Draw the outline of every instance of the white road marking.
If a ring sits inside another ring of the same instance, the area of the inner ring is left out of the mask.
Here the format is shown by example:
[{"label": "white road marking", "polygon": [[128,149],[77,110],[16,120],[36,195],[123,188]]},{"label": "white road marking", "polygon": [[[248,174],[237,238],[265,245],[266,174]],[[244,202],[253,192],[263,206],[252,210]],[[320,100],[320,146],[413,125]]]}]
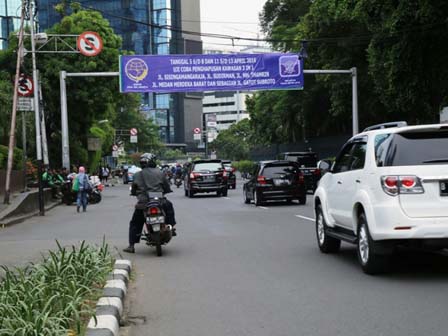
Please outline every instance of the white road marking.
[{"label": "white road marking", "polygon": [[259,206],[257,207],[265,210],[268,210],[270,208],[262,206]]},{"label": "white road marking", "polygon": [[229,200],[231,198],[227,197],[223,197],[224,199]]},{"label": "white road marking", "polygon": [[304,216],[299,215],[295,215],[296,217],[307,220],[312,221],[314,222],[315,220],[316,219]]}]

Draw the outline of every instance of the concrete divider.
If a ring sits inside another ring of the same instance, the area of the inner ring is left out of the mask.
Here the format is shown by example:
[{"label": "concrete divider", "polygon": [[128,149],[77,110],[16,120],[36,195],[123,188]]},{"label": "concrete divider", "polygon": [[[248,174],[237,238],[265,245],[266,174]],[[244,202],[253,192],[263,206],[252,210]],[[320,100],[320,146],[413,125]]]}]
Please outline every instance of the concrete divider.
[{"label": "concrete divider", "polygon": [[97,303],[95,317],[92,317],[87,327],[86,336],[119,336],[119,331],[120,319],[123,313],[123,303],[127,290],[127,285],[129,280],[132,267],[131,261],[127,260],[117,260],[114,265],[114,269],[106,283],[103,291],[103,295]]}]

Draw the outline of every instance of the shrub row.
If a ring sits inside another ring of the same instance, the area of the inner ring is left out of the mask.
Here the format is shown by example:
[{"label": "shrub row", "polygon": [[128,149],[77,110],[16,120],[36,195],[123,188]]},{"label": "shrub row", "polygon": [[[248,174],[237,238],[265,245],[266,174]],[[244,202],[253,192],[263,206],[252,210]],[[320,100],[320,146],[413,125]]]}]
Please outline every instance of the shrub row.
[{"label": "shrub row", "polygon": [[35,336],[46,336],[67,335],[69,330],[75,330],[78,335],[82,334],[85,323],[94,313],[94,303],[99,296],[107,278],[113,267],[113,259],[109,251],[108,245],[103,242],[102,247],[92,247],[83,242],[77,247],[65,248],[58,243],[58,251],[50,253],[43,261],[37,264],[31,264],[25,268],[12,270],[2,266],[5,274],[0,286],[0,335]]}]

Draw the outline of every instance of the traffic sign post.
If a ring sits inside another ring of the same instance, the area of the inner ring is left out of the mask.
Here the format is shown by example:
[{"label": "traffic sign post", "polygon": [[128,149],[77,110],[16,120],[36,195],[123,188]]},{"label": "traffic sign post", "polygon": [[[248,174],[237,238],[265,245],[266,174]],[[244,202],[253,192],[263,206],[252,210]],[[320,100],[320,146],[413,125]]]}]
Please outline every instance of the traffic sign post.
[{"label": "traffic sign post", "polygon": [[130,131],[130,135],[133,136],[137,136],[138,134],[138,130],[135,128],[131,128]]},{"label": "traffic sign post", "polygon": [[202,132],[200,128],[194,128],[193,131],[193,139],[196,141],[200,141],[202,136],[201,133]]},{"label": "traffic sign post", "polygon": [[34,90],[33,79],[22,74],[19,78],[19,84],[17,89],[19,96],[26,97],[32,95]]},{"label": "traffic sign post", "polygon": [[17,110],[20,111],[34,111],[34,103],[33,98],[29,97],[19,97],[18,100]]},{"label": "traffic sign post", "polygon": [[94,32],[85,32],[80,35],[79,36],[77,40],[77,45],[79,52],[85,56],[89,56],[89,57],[98,55],[102,50],[103,46],[103,42],[101,38],[98,33]]}]

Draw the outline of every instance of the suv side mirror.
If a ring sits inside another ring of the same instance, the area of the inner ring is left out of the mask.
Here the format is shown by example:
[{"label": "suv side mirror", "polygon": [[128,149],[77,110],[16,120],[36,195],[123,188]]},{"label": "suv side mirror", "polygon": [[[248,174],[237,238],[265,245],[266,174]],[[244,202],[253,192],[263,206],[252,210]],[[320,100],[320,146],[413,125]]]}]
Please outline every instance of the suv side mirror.
[{"label": "suv side mirror", "polygon": [[332,161],[328,160],[322,160],[318,162],[318,168],[321,172],[321,175],[323,175],[328,172],[331,172]]}]

